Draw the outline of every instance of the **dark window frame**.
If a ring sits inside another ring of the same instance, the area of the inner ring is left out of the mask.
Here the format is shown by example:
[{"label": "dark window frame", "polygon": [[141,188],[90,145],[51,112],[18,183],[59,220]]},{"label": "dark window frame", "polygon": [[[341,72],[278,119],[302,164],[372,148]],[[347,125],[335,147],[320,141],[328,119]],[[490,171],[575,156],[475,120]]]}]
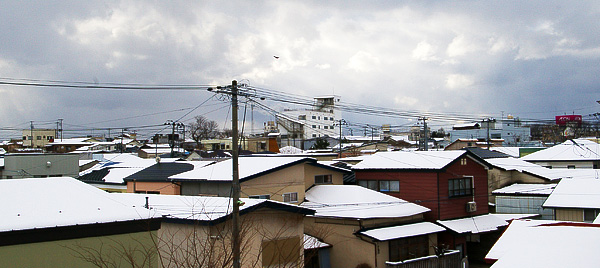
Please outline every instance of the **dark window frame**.
[{"label": "dark window frame", "polygon": [[448,182],[448,196],[451,197],[459,197],[472,196],[474,191],[474,178],[472,177],[464,177],[462,178],[457,178],[449,179]]}]

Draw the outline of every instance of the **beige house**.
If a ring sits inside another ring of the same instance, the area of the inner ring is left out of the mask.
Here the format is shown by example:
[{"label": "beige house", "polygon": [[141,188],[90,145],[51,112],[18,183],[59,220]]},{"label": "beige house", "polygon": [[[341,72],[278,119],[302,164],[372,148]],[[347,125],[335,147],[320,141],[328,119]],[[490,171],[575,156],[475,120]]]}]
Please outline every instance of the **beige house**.
[{"label": "beige house", "polygon": [[423,214],[431,210],[421,206],[359,186],[349,185],[316,185],[306,192],[306,201],[301,206],[316,210],[315,216],[305,217],[305,233],[318,238],[331,246],[330,255],[332,267],[356,267],[360,264],[366,264],[370,267],[386,267],[386,261],[396,262],[433,255],[437,246],[437,233],[445,231],[444,227],[428,222],[423,222]]},{"label": "beige house", "polygon": [[98,262],[105,267],[116,267],[133,266],[128,262],[146,263],[148,267],[157,267],[157,250],[153,249],[153,243],[160,225],[160,220],[149,216],[149,211],[143,208],[132,208],[110,198],[110,194],[72,178],[60,177],[58,178],[44,178],[9,180],[0,180],[0,201],[3,205],[0,209],[0,267],[97,267]]},{"label": "beige house", "polygon": [[[303,201],[305,192],[310,186],[322,184],[343,184],[343,175],[351,171],[318,163],[315,159],[306,157],[263,156],[259,157],[239,157],[239,174],[241,189],[241,197],[268,199],[293,204],[297,204]],[[171,176],[168,180],[181,186],[181,195],[202,195],[230,197],[232,178],[232,160],[230,159]]]},{"label": "beige house", "polygon": [[[165,267],[230,267],[232,262],[231,247],[231,224],[229,220],[232,209],[232,205],[229,198],[214,197],[154,195],[136,194],[112,194],[115,199],[127,204],[137,207],[148,207],[154,212],[163,216],[163,222],[157,236],[158,252],[161,264]],[[284,204],[267,200],[249,199],[242,199],[244,205],[240,207],[241,223],[241,267],[303,267],[303,219],[305,215],[314,214],[312,210],[293,205]]]},{"label": "beige house", "polygon": [[23,139],[23,147],[40,148],[45,148],[46,144],[50,143],[54,141],[57,135],[56,129],[22,129]]},{"label": "beige house", "polygon": [[600,180],[596,179],[597,174],[586,178],[565,178],[560,181],[543,205],[544,208],[550,208],[554,210],[554,220],[565,221],[586,222],[591,223],[597,218],[600,213],[600,198],[597,197],[600,190]]}]

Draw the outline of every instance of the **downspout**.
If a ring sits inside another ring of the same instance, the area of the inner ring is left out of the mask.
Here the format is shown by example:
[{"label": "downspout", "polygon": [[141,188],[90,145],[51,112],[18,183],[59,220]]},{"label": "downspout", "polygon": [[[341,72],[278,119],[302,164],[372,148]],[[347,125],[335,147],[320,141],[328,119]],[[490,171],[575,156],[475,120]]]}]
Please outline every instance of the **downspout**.
[{"label": "downspout", "polygon": [[439,181],[440,183],[440,177],[439,179],[440,174],[439,172],[435,173],[437,174],[437,210],[438,214],[437,219],[440,220],[441,220],[441,216],[440,211],[441,211],[440,206],[440,186]]},{"label": "downspout", "polygon": [[[378,255],[377,244],[374,242],[367,240],[365,240],[362,236],[357,233],[354,234],[361,240],[368,243],[372,244],[374,247],[374,256],[375,268],[379,267],[378,266],[377,255]],[[360,230],[362,230],[363,229],[362,220],[358,219]]]}]

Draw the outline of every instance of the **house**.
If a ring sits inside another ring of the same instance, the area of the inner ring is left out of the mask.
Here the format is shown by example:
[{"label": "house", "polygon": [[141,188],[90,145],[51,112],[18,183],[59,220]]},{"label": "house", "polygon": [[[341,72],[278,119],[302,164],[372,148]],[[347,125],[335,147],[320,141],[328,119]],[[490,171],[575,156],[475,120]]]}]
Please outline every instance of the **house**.
[{"label": "house", "polygon": [[496,198],[492,195],[493,191],[515,184],[541,184],[556,183],[565,176],[569,176],[565,170],[554,170],[531,163],[525,161],[517,158],[509,157],[503,158],[493,158],[485,159],[486,162],[490,164],[492,168],[488,170],[488,181],[489,203],[495,203]]},{"label": "house", "polygon": [[87,137],[81,138],[75,138],[61,139],[57,139],[51,142],[45,144],[45,148],[47,152],[61,153],[65,153],[72,152],[82,147],[87,147],[92,146],[96,143],[99,143],[99,139]]},{"label": "house", "polygon": [[325,258],[330,260],[333,267],[356,267],[360,264],[366,264],[370,267],[385,267],[386,261],[402,261],[435,254],[435,249],[437,245],[437,233],[445,231],[445,229],[433,223],[423,221],[423,215],[430,210],[426,207],[355,185],[315,185],[306,192],[306,200],[301,206],[315,210],[316,214],[305,218],[305,233],[321,239],[331,247],[329,253]]},{"label": "house", "polygon": [[58,135],[58,131],[55,129],[40,129],[33,128],[27,129],[22,130],[23,136],[23,147],[39,148],[43,148],[49,143],[53,142]]},{"label": "house", "polygon": [[[157,242],[158,254],[164,267],[226,267],[231,266],[232,257],[231,252],[231,224],[232,204],[230,198],[218,197],[138,194],[111,194],[112,198],[120,202],[136,208],[146,207],[158,215],[162,215],[162,224],[157,233]],[[302,267],[304,246],[303,221],[304,216],[314,214],[314,210],[270,200],[250,199],[240,199],[244,203],[240,208],[241,267]]]},{"label": "house", "polygon": [[140,158],[154,158],[159,157],[163,155],[169,155],[170,158],[171,153],[178,155],[183,155],[188,153],[181,148],[175,147],[172,148],[169,144],[148,144],[141,146],[137,153]]},{"label": "house", "polygon": [[526,155],[521,158],[526,161],[550,168],[583,169],[596,169],[600,168],[600,144],[584,139],[575,139],[571,140],[568,140],[563,143]]},{"label": "house", "polygon": [[597,194],[600,193],[600,180],[595,173],[593,178],[578,178],[562,179],[548,198],[543,205],[544,208],[549,208],[554,210],[554,219],[562,221],[589,222],[593,222],[600,213],[600,199]]},{"label": "house", "polygon": [[170,176],[186,172],[209,165],[214,163],[214,161],[174,161],[171,158],[171,161],[163,161],[161,160],[124,178],[123,180],[127,185],[127,193],[134,193],[164,194],[168,195],[181,195],[181,184],[175,182],[169,179]]},{"label": "house", "polygon": [[[320,164],[315,159],[306,157],[284,157],[275,155],[273,156],[255,156],[239,157],[239,175],[242,197],[261,198],[297,204],[303,200],[305,191],[310,187],[316,184],[343,184],[343,174],[349,173],[348,170]],[[232,159],[222,161],[168,177],[168,181],[180,185],[182,195],[197,195],[230,196],[233,176],[232,171]]]},{"label": "house", "polygon": [[480,122],[476,122],[454,125],[452,130],[449,131],[451,142],[453,142],[459,139],[482,139],[486,140],[491,139],[502,140],[502,146],[521,146],[525,144],[529,144],[531,140],[531,133],[529,125],[523,125],[519,119],[512,116],[500,119],[487,119]]},{"label": "house", "polygon": [[53,154],[31,153],[22,153],[20,154],[8,154],[4,156],[4,165],[3,169],[0,169],[0,178],[5,179],[30,178],[61,177],[65,176],[72,177],[76,177],[79,172],[79,167],[78,156],[73,154]]},{"label": "house", "polygon": [[[299,141],[306,139],[327,136],[332,137],[339,134],[339,128],[335,126],[336,122],[342,118],[340,110],[337,107],[340,97],[333,95],[325,96],[315,97],[311,109],[287,109],[282,112],[277,114],[277,126],[279,131],[282,135],[282,140],[287,140],[288,136]],[[295,146],[299,144],[281,144],[284,146],[290,145]]]},{"label": "house", "polygon": [[[80,172],[76,178],[79,180],[106,191],[111,192],[127,192],[127,185],[124,179],[129,176],[156,164],[156,159],[144,159],[132,154],[127,153],[123,154],[113,153],[111,154],[93,154],[93,160],[98,163],[87,169]],[[176,159],[163,159],[162,162],[174,161]]]},{"label": "house", "polygon": [[467,148],[488,148],[498,146],[502,146],[504,140],[500,139],[490,139],[489,142],[485,138],[477,139],[470,139],[460,138],[453,141],[447,146],[443,150],[459,150]]},{"label": "house", "polygon": [[[438,243],[443,244],[449,248],[459,250],[465,255],[468,251],[470,257],[484,259],[480,252],[473,252],[467,247],[467,243],[478,243],[472,249],[477,249],[483,246],[490,246],[497,237],[498,233],[508,223],[489,214],[488,201],[488,170],[491,166],[484,160],[470,152],[461,151],[444,151],[382,152],[366,157],[351,169],[355,172],[356,180],[358,185],[384,193],[429,208],[431,211],[424,214],[425,220],[445,226],[451,231],[438,235]],[[467,228],[463,226],[462,221],[480,226],[486,226],[486,228]],[[456,220],[460,224],[454,224]]]},{"label": "house", "polygon": [[518,183],[499,189],[493,191],[494,200],[496,213],[507,214],[533,214],[543,220],[550,220],[554,219],[553,209],[543,208],[542,206],[557,185],[556,183],[548,184],[533,184]]},{"label": "house", "polygon": [[583,267],[597,267],[600,261],[600,257],[597,253],[597,242],[600,237],[600,224],[590,224],[536,220],[514,220],[502,235],[486,256],[486,262],[493,264],[492,268],[530,267],[534,268]]},{"label": "house", "polygon": [[133,208],[115,200],[108,193],[71,178],[58,177],[56,178],[37,178],[6,180],[0,180],[0,219],[0,267],[98,267],[94,261],[105,260],[100,263],[106,266],[127,266],[129,261],[141,263],[145,261],[149,267],[157,267],[156,250],[152,250],[153,241],[160,226],[160,220],[151,216],[149,210],[142,208]]}]

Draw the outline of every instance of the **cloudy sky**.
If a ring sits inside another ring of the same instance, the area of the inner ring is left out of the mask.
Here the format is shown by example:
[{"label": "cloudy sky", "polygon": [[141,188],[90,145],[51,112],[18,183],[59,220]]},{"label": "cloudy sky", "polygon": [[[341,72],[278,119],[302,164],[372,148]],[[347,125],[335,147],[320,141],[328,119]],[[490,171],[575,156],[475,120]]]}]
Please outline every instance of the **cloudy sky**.
[{"label": "cloudy sky", "polygon": [[[524,119],[546,120],[565,113],[586,115],[600,111],[600,28],[600,3],[596,1],[326,1],[212,1],[62,1],[1,1],[0,6],[0,81],[53,81],[156,85],[225,85],[234,80],[273,91],[306,96],[339,95],[343,102],[407,111],[462,115],[476,119],[491,115],[497,118],[511,114]],[[193,116],[204,115],[224,126],[230,118],[227,104],[205,91],[174,91],[79,89],[0,85],[0,138],[20,136],[20,132],[8,130],[29,127],[32,120],[35,127],[52,127],[59,118],[64,119],[64,128],[74,134],[92,134],[91,128],[116,128],[155,125],[180,118],[187,123]],[[369,116],[344,112],[344,119],[356,123],[410,125],[418,118]],[[272,117],[256,108],[254,116],[256,128]],[[266,101],[267,105],[277,110],[285,109],[288,104]],[[433,120],[432,125],[447,126],[454,122]]]}]

